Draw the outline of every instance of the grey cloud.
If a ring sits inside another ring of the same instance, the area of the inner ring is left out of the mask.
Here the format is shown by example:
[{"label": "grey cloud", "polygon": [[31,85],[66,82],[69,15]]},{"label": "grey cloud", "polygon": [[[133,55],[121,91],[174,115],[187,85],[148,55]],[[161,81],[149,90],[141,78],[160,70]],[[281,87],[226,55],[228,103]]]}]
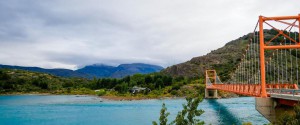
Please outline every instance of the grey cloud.
[{"label": "grey cloud", "polygon": [[[280,15],[294,15],[300,12],[298,6],[300,2],[296,1],[283,3],[279,0],[271,0],[261,1],[257,0],[251,1],[230,0],[196,1],[189,0],[185,1],[176,0],[152,1],[131,0],[127,1],[117,0],[74,0],[70,1],[66,0],[46,0],[42,1],[30,0],[13,0],[7,1],[1,0],[0,5],[0,64],[7,64],[31,66],[39,66],[47,68],[74,68],[89,64],[100,63],[115,65],[122,63],[130,63],[139,62],[156,64],[166,66],[187,61],[193,57],[203,55],[212,50],[221,47],[227,42],[237,38],[252,31],[259,15],[273,16]],[[281,8],[280,11],[274,8]]]}]

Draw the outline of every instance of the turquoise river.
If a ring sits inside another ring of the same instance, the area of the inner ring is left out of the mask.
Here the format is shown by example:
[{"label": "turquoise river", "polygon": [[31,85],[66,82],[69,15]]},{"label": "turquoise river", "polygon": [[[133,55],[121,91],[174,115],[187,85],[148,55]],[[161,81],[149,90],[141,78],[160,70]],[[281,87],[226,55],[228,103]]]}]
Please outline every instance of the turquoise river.
[{"label": "turquoise river", "polygon": [[[178,111],[182,110],[182,104],[186,103],[185,99],[165,99],[161,100],[157,99],[133,101],[111,101],[102,99],[98,97],[92,96],[59,95],[10,95],[8,96],[0,96],[0,124],[3,125],[151,125],[153,120],[158,120],[162,103],[166,103],[167,109],[170,112],[169,121],[173,121]],[[269,123],[266,119],[255,110],[255,102],[253,97],[241,97],[240,98],[218,99],[206,99],[201,102],[199,108],[205,111],[199,118],[208,124],[217,125],[233,125],[231,124],[239,125],[245,122],[249,122],[259,125]]]}]

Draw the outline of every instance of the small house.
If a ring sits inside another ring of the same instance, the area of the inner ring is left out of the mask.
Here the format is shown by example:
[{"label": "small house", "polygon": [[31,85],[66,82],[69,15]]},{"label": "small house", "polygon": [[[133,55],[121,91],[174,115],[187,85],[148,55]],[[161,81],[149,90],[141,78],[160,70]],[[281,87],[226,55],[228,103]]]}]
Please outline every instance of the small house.
[{"label": "small house", "polygon": [[135,87],[133,87],[128,91],[131,91],[129,92],[133,94],[140,93],[150,92],[151,90],[148,88],[146,88],[134,86]]}]

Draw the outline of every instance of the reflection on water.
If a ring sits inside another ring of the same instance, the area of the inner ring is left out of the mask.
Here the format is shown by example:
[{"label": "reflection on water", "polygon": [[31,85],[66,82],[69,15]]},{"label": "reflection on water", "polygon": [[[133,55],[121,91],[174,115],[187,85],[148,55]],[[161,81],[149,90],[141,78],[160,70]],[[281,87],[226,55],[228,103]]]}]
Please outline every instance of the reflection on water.
[{"label": "reflection on water", "polygon": [[[48,125],[57,124],[77,124],[92,125],[96,124],[107,125],[150,125],[153,120],[158,120],[162,103],[166,103],[167,111],[170,112],[169,122],[175,119],[177,112],[181,110],[183,105],[186,101],[183,99],[150,100],[130,101],[109,101],[93,96],[86,96],[54,95],[41,96],[35,95],[25,95],[21,96],[0,96],[0,118],[1,124],[22,124],[26,125],[37,124],[50,124]],[[254,124],[264,124],[269,122],[264,118],[255,110],[254,103],[254,98],[248,97],[243,97],[241,98],[221,99],[213,100],[215,99],[205,100],[198,106],[206,112],[199,118],[209,124],[241,124],[244,122],[251,122]]]},{"label": "reflection on water", "polygon": [[227,107],[217,101],[215,100],[217,99],[210,99],[206,101],[210,104],[208,105],[212,105],[213,109],[217,112],[217,116],[219,117],[220,121],[217,122],[221,123],[228,125],[237,124],[242,124],[242,121],[232,114]]}]

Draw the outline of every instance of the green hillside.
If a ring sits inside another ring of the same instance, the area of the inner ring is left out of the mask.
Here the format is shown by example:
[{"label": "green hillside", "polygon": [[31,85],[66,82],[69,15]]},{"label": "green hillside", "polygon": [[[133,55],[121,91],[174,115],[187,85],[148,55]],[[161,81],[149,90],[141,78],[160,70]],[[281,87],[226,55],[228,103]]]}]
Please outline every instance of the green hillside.
[{"label": "green hillside", "polygon": [[12,94],[21,93],[19,94],[26,93],[42,93],[63,94],[78,94],[89,94],[94,92],[86,88],[89,86],[87,86],[89,81],[87,79],[77,78],[65,78],[43,73],[33,72],[23,70],[9,69],[0,69],[0,93],[3,94],[7,94],[14,93]]},{"label": "green hillside", "polygon": [[[251,38],[253,38],[253,32],[243,36],[235,40],[230,41],[224,46],[218,49],[214,50],[207,54],[203,56],[195,57],[190,60],[186,62],[171,66],[161,71],[163,74],[177,77],[179,76],[183,76],[191,78],[204,78],[205,70],[210,69],[215,69],[220,77],[222,81],[226,81],[230,79],[230,73],[232,73],[236,70],[237,66],[240,62],[243,54]],[[288,63],[287,68],[290,69],[290,64],[291,60],[295,60],[295,58],[300,58],[300,51],[296,57],[296,50],[287,50],[286,53],[287,60],[283,63],[284,67],[286,62]],[[264,30],[265,37],[265,41],[268,41],[278,33],[274,30]],[[275,39],[272,44],[278,44],[284,41],[283,35]],[[273,51],[268,50],[266,53],[266,59],[269,59],[270,57],[274,58],[276,57],[272,57]],[[275,72],[270,70],[267,74],[267,79],[273,79],[271,75]],[[293,33],[290,37],[294,38]],[[289,41],[286,41],[286,44],[289,44]],[[292,59],[288,58],[292,56]],[[295,70],[293,73],[295,74]],[[285,56],[282,57],[285,58]],[[300,61],[300,59],[297,60]],[[249,68],[251,67],[246,67]],[[278,69],[281,70],[283,69]],[[297,37],[298,40],[298,36]]]},{"label": "green hillside", "polygon": [[229,78],[228,74],[234,69],[236,65],[240,62],[243,51],[246,47],[249,39],[250,34],[249,34],[232,41],[228,43],[223,47],[216,50],[214,50],[207,54],[203,56],[195,57],[190,60],[186,62],[168,67],[164,70],[161,73],[166,74],[174,76],[179,76],[194,77],[198,78],[200,77],[204,77],[205,73],[205,70],[210,69],[216,69],[218,73],[218,75],[222,76],[223,79],[227,79]]}]

